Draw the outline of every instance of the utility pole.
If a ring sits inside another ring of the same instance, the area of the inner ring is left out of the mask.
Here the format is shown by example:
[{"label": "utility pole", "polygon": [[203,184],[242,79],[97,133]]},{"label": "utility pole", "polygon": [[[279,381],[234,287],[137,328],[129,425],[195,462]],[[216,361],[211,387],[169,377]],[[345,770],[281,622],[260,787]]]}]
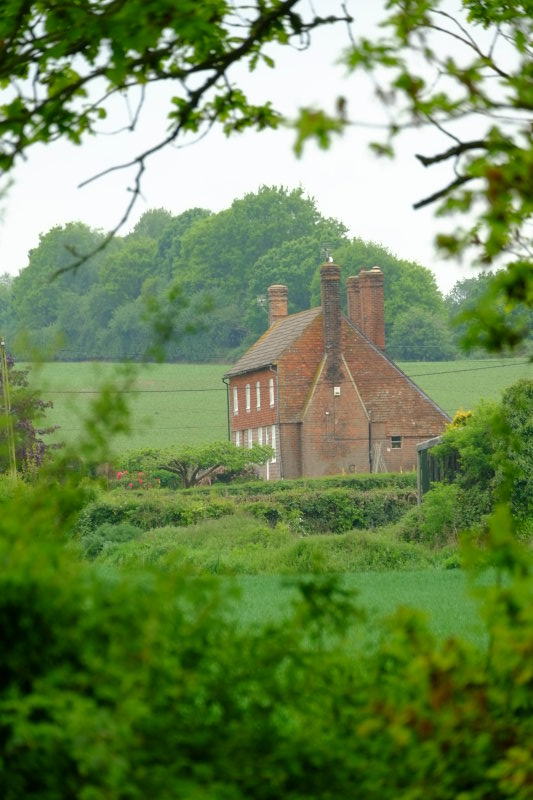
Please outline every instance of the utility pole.
[{"label": "utility pole", "polygon": [[9,462],[9,474],[15,479],[17,474],[14,430],[11,409],[9,378],[5,341],[2,336],[0,339],[0,379],[2,386],[3,405],[6,422],[6,433]]}]

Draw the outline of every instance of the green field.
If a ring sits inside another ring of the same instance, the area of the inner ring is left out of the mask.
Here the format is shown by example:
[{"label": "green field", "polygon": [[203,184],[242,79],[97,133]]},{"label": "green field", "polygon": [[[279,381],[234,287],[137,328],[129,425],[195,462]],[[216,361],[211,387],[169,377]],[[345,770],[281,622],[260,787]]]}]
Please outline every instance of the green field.
[{"label": "green field", "polygon": [[[116,442],[117,449],[133,449],[144,446],[163,447],[187,443],[199,443],[223,438],[227,436],[226,391],[221,379],[227,367],[223,365],[165,364],[151,365],[140,365],[133,392],[129,396],[132,412],[132,434]],[[446,411],[452,415],[458,408],[471,408],[482,398],[497,399],[505,388],[520,378],[531,377],[531,365],[523,358],[500,360],[438,362],[411,362],[398,365],[410,376]],[[86,414],[100,382],[119,374],[120,364],[85,362],[60,363],[45,363],[32,369],[32,385],[45,393],[44,398],[53,402],[54,406],[48,413],[49,423],[60,425],[61,429],[55,436],[56,440],[73,441],[80,435],[81,421]]]},{"label": "green field", "polygon": [[[465,574],[460,570],[430,570],[411,571],[363,572],[343,577],[343,585],[357,591],[357,603],[366,611],[366,619],[361,625],[361,633],[365,639],[374,638],[379,627],[376,622],[392,614],[398,607],[411,607],[423,612],[433,632],[440,637],[459,636],[478,645],[486,645],[486,636],[475,598],[471,595]],[[232,609],[239,624],[255,624],[279,619],[288,614],[296,594],[293,581],[281,577],[264,575],[240,577],[235,581],[240,591]]]}]

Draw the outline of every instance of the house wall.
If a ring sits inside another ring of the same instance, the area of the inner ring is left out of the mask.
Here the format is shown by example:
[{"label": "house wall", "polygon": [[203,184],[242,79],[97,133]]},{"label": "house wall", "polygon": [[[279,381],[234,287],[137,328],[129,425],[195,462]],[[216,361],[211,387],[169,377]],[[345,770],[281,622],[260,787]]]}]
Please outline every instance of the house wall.
[{"label": "house wall", "polygon": [[304,475],[315,476],[344,473],[369,471],[369,452],[368,445],[369,423],[366,411],[346,365],[342,363],[336,366],[338,380],[331,382],[327,368],[327,358],[320,365],[312,391],[308,399],[302,422],[302,470]]},{"label": "house wall", "polygon": [[[233,377],[229,380],[229,391],[228,395],[230,423],[230,438],[233,443],[245,447],[252,443],[272,444],[272,427],[276,428],[274,432],[277,452],[276,457],[267,464],[256,468],[259,477],[266,479],[277,479],[281,477],[281,463],[280,430],[278,423],[278,407],[277,376],[275,370],[264,369]],[[234,414],[233,389],[237,388],[238,402],[238,412]],[[274,380],[274,405],[270,404],[270,380]],[[250,386],[250,408],[246,409],[246,386]],[[256,385],[259,381],[260,389],[260,409],[257,408]]]},{"label": "house wall", "polygon": [[[401,371],[392,364],[352,326],[344,319],[343,324],[343,352],[370,418],[371,426],[371,450],[382,461],[380,469],[386,471],[406,471],[416,468],[416,444],[438,435],[442,432],[449,419],[432,401],[417,389]],[[392,437],[402,436],[400,448],[393,448]]]}]

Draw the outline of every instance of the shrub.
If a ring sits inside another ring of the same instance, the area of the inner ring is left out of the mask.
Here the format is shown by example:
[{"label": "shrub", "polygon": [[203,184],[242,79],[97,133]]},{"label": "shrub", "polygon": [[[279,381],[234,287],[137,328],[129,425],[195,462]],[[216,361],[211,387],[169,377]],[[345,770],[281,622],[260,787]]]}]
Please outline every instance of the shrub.
[{"label": "shrub", "polygon": [[105,523],[116,525],[120,523],[129,523],[145,530],[166,525],[188,525],[198,520],[213,517],[218,517],[234,512],[234,504],[229,500],[218,497],[197,499],[180,494],[161,490],[125,491],[117,490],[103,495],[85,507],[80,514],[76,530],[82,538]]},{"label": "shrub", "polygon": [[243,509],[270,522],[282,520],[297,529],[309,533],[330,532],[339,533],[356,528],[374,528],[394,522],[416,502],[416,496],[413,491],[402,489],[377,489],[366,492],[341,488],[329,488],[312,492],[302,489],[284,490],[271,494],[265,498],[242,504]]},{"label": "shrub", "polygon": [[271,481],[255,481],[226,485],[220,484],[209,487],[197,487],[187,490],[187,494],[201,494],[216,492],[230,497],[241,496],[256,500],[261,496],[296,490],[319,491],[336,488],[351,489],[361,491],[367,491],[379,488],[395,488],[416,489],[417,481],[415,472],[406,473],[361,473],[346,475],[326,476],[318,478],[306,478]]},{"label": "shrub", "polygon": [[217,574],[265,574],[346,573],[362,570],[409,569],[424,568],[435,563],[429,551],[420,546],[397,541],[393,536],[361,531],[330,535],[310,535],[302,538],[281,523],[273,530],[255,519],[240,514],[217,520],[208,520],[186,528],[167,527],[147,532],[137,539],[103,551],[99,559],[102,563],[132,567],[156,565],[167,570],[180,570],[186,565]]},{"label": "shrub", "polygon": [[81,538],[81,542],[84,555],[89,558],[94,558],[100,554],[103,550],[107,550],[110,545],[129,541],[138,537],[142,534],[142,530],[137,526],[127,523],[112,524],[108,523],[104,523],[94,530],[89,532]]}]

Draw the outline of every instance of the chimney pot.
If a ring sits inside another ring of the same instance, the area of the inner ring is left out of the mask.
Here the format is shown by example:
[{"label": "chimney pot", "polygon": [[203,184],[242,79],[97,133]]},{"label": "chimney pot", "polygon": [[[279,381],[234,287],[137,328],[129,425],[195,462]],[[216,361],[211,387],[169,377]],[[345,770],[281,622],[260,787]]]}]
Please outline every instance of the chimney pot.
[{"label": "chimney pot", "polygon": [[271,326],[280,319],[287,317],[288,313],[288,288],[286,285],[276,284],[268,287],[269,326]]}]

